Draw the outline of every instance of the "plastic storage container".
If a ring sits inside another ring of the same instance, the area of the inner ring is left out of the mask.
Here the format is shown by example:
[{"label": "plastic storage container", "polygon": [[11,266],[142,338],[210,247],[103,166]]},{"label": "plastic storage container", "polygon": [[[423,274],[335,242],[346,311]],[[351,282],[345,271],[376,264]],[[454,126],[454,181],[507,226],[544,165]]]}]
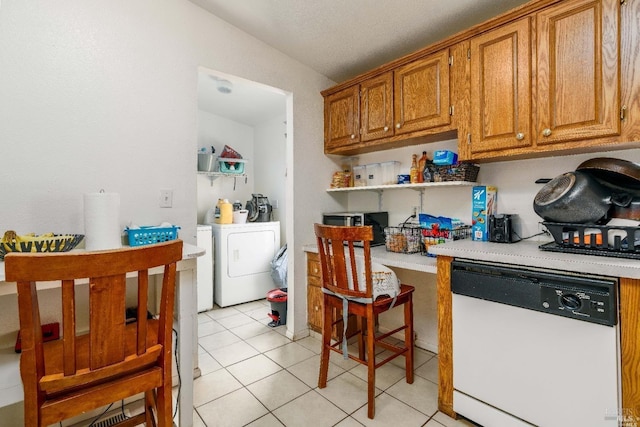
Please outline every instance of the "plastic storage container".
[{"label": "plastic storage container", "polygon": [[245,171],[245,166],[246,160],[244,159],[226,158],[218,157],[219,172],[231,174],[243,174]]},{"label": "plastic storage container", "polygon": [[400,165],[400,161],[389,161],[381,163],[381,176],[382,174],[381,183],[383,185],[389,185],[396,184]]},{"label": "plastic storage container", "polygon": [[382,184],[382,180],[381,167],[380,163],[373,163],[371,164],[367,164],[366,167],[367,186],[377,186]]},{"label": "plastic storage container", "polygon": [[150,226],[143,226],[139,228],[127,228],[125,231],[128,235],[129,246],[139,246],[174,240],[178,237],[178,229],[181,227],[175,226],[168,227]]},{"label": "plastic storage container", "polygon": [[213,172],[216,166],[215,157],[213,154],[208,154],[198,153],[198,171],[203,172]]},{"label": "plastic storage container", "polygon": [[353,166],[353,175],[354,187],[362,187],[367,185],[366,169],[366,165],[360,165],[356,166]]}]

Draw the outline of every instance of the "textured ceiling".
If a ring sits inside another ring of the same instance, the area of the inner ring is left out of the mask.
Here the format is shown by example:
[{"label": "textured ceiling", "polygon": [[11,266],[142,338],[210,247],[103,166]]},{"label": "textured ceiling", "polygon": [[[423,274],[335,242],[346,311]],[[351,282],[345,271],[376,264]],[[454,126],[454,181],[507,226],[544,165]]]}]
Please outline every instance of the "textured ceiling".
[{"label": "textured ceiling", "polygon": [[[526,0],[233,0],[189,0],[204,9],[338,83],[344,81],[438,41],[522,4]],[[215,81],[203,71],[199,81],[199,109],[239,122],[254,126],[260,122],[284,112],[284,96],[269,89],[232,77],[234,88],[231,94],[222,96],[216,89]]]},{"label": "textured ceiling", "polygon": [[308,66],[338,83],[431,44],[522,4],[525,0],[235,0],[190,0],[213,14]]}]

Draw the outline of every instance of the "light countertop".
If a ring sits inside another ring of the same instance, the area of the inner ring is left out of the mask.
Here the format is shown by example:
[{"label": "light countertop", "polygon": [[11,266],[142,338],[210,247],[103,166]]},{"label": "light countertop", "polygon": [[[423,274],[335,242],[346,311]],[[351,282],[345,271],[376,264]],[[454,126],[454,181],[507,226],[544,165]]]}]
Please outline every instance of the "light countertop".
[{"label": "light countertop", "polygon": [[[578,254],[561,253],[540,250],[538,246],[548,242],[530,241],[523,241],[511,244],[473,241],[469,239],[465,239],[449,243],[430,246],[428,252],[438,255],[482,261],[487,261],[522,266],[544,268],[556,270],[636,279],[640,279],[640,260]],[[437,273],[435,258],[416,254],[405,254],[388,252],[383,245],[371,249],[372,261],[392,267],[404,268],[410,270],[432,273]],[[317,253],[317,245],[306,245],[303,249],[307,252]]]},{"label": "light countertop", "polygon": [[598,256],[552,252],[540,250],[538,246],[548,242],[523,241],[516,243],[501,243],[483,242],[468,240],[459,240],[454,242],[431,246],[429,252],[439,255],[483,261],[489,261],[522,266],[537,267],[570,272],[594,274],[616,277],[623,277],[636,279],[640,278],[640,260],[627,259],[604,256]]},{"label": "light countertop", "polygon": [[[200,256],[204,255],[205,251],[204,249],[187,243],[183,243],[183,260],[194,259]],[[5,274],[4,261],[0,261],[0,282],[5,282]],[[84,249],[74,249],[74,251],[81,251]]]},{"label": "light countertop", "polygon": [[[394,267],[430,273],[436,273],[436,258],[423,255],[419,253],[415,254],[406,254],[390,252],[386,251],[385,246],[371,247],[372,262],[376,262],[390,267]],[[317,245],[313,244],[311,245],[305,245],[302,249],[306,252],[318,253]],[[362,253],[362,249],[356,247],[356,256]]]}]

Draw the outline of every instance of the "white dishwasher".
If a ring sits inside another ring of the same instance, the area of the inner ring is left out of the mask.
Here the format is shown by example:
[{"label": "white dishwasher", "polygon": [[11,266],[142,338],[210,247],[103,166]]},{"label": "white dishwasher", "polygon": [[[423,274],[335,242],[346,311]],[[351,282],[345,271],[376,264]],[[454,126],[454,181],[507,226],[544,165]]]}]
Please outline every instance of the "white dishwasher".
[{"label": "white dishwasher", "polygon": [[215,260],[214,287],[214,300],[218,306],[223,307],[266,298],[267,292],[276,287],[271,276],[271,261],[280,248],[280,224],[277,220],[272,222],[254,222],[242,224],[212,224]]},{"label": "white dishwasher", "polygon": [[620,416],[620,359],[617,302],[617,280],[613,278],[553,273],[547,270],[516,268],[505,265],[454,260],[451,273],[453,344],[453,408],[455,412],[487,427],[518,426],[564,427],[571,426],[618,426]]}]

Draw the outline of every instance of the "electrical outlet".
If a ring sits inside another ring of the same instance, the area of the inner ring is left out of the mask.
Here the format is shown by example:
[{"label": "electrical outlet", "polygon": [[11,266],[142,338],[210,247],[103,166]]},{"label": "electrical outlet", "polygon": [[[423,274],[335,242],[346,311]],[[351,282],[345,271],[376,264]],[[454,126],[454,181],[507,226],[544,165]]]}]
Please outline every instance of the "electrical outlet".
[{"label": "electrical outlet", "polygon": [[538,233],[539,235],[542,234],[549,236],[550,236],[550,232],[548,230],[542,223],[543,222],[538,222]]},{"label": "electrical outlet", "polygon": [[171,208],[172,206],[173,191],[168,189],[162,189],[164,190],[160,190],[160,201],[159,206],[162,208]]}]

